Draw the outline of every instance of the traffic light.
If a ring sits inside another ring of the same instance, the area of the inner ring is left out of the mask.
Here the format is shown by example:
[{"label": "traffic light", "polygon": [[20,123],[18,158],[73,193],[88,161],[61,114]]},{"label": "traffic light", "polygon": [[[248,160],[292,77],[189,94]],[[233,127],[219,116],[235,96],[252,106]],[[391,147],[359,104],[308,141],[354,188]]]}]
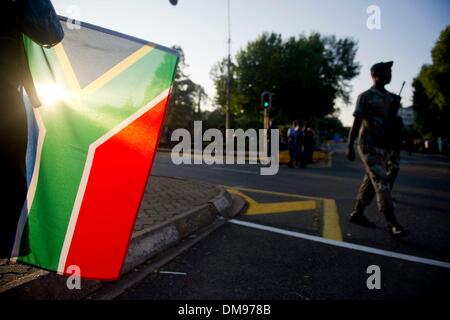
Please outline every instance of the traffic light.
[{"label": "traffic light", "polygon": [[261,95],[261,104],[263,109],[269,109],[271,107],[272,101],[271,97],[271,93],[267,91],[264,91]]}]

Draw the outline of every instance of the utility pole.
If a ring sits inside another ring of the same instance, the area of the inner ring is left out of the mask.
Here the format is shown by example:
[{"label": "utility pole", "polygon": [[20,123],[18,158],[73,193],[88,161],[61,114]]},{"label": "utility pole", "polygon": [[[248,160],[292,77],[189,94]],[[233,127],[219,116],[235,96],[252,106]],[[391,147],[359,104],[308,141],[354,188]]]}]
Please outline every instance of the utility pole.
[{"label": "utility pole", "polygon": [[269,148],[268,141],[268,130],[270,125],[269,122],[269,114],[268,110],[271,109],[272,105],[272,93],[268,91],[265,91],[261,93],[261,106],[263,109],[263,118],[264,138],[264,144],[265,148],[264,150],[265,154],[268,154],[268,146]]},{"label": "utility pole", "polygon": [[200,114],[201,112],[201,106],[200,108],[201,104],[201,101],[202,97],[201,92],[198,97],[197,113]]},{"label": "utility pole", "polygon": [[231,37],[230,16],[230,0],[227,0],[228,24],[228,55],[227,72],[228,76],[227,77],[227,101],[225,117],[225,129],[229,129],[230,127],[230,121],[231,99],[231,47]]},{"label": "utility pole", "polygon": [[196,112],[200,114],[201,112],[201,102],[204,97],[207,98],[206,94],[202,87],[203,86],[198,85],[196,89],[197,89],[198,100],[197,105],[197,110]]}]

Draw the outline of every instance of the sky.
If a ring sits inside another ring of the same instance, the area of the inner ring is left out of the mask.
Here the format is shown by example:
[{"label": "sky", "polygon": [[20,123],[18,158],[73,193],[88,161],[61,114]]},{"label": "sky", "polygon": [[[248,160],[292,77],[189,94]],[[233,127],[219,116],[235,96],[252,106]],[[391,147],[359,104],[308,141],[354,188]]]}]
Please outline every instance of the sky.
[{"label": "sky", "polygon": [[[336,105],[340,110],[339,116],[345,125],[351,125],[354,106],[357,95],[371,86],[370,67],[377,62],[394,60],[393,79],[387,89],[397,94],[402,82],[407,81],[402,94],[404,107],[411,105],[412,99],[411,83],[423,64],[431,62],[431,50],[443,29],[450,24],[450,0],[264,0],[230,0],[231,50],[232,56],[263,32],[274,32],[282,34],[283,38],[314,32],[341,37],[351,37],[358,42],[357,62],[362,66],[360,74],[350,82],[352,87],[351,102],[348,106],[337,100]],[[188,67],[186,71],[193,81],[203,86],[210,99],[202,108],[210,110],[214,108],[212,101],[215,94],[214,85],[210,75],[212,66],[226,56],[228,51],[227,43],[228,35],[227,0],[178,0],[177,6],[172,6],[168,0],[136,0],[120,1],[98,0],[52,0],[58,15],[71,16],[79,9],[79,20],[124,33],[166,46],[180,45],[184,51]],[[367,26],[367,21],[372,14],[366,11],[371,4],[380,7],[380,29],[370,30]]]}]

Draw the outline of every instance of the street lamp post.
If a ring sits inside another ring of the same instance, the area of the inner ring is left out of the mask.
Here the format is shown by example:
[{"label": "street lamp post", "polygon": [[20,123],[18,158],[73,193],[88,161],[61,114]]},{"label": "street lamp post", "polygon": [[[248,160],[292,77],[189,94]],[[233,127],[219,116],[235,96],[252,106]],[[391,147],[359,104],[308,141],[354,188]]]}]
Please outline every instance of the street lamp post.
[{"label": "street lamp post", "polygon": [[230,0],[227,0],[227,4],[228,24],[228,53],[227,74],[227,102],[225,116],[225,129],[229,129],[230,127],[230,121],[231,99],[231,47],[231,37],[230,16]]},{"label": "street lamp post", "polygon": [[[230,15],[230,0],[227,0],[227,5],[228,27],[228,51],[227,74],[227,99],[225,117],[225,129],[229,129],[230,127],[230,121],[231,99],[231,85],[232,81],[231,76],[231,38]],[[176,0],[169,0],[171,4],[175,6],[176,5],[178,1]]]}]

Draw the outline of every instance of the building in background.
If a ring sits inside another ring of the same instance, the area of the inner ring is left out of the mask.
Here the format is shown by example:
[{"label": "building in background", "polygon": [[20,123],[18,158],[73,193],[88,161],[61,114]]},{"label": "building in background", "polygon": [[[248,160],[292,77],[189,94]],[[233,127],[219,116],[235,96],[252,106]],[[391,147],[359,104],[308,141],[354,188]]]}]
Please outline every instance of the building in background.
[{"label": "building in background", "polygon": [[409,128],[412,129],[414,125],[416,117],[416,114],[412,106],[408,107],[403,107],[399,109],[399,116],[402,118],[404,126]]}]

